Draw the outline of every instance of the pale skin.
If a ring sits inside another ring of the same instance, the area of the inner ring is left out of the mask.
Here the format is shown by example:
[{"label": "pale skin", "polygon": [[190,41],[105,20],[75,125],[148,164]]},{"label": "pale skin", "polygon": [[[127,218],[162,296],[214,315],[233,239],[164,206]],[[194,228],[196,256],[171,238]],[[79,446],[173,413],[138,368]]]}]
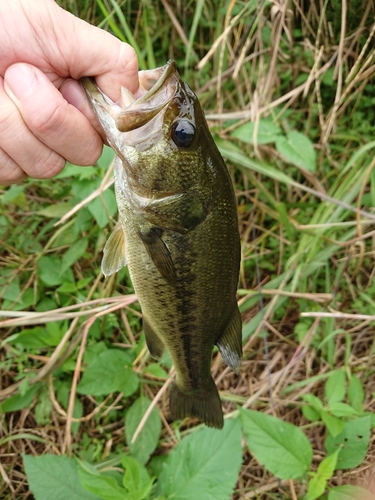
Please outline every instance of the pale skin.
[{"label": "pale skin", "polygon": [[139,92],[137,57],[133,48],[106,32],[93,26],[63,10],[52,0],[0,0],[0,186],[21,182],[28,176],[40,179],[53,177],[64,168],[66,161],[82,166],[94,164],[101,154],[103,142],[98,125],[78,81],[83,76],[93,76],[101,90],[116,102],[120,97],[120,87],[124,86],[137,96]]}]

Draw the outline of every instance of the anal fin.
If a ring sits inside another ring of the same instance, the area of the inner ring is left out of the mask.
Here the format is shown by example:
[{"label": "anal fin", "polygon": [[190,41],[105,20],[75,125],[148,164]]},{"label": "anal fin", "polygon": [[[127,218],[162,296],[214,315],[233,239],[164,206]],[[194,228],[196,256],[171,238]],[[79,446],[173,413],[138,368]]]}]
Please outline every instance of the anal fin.
[{"label": "anal fin", "polygon": [[122,224],[118,223],[107,241],[103,251],[103,257],[101,267],[103,274],[107,277],[117,272],[126,265],[125,248],[125,238],[123,230],[121,225]]},{"label": "anal fin", "polygon": [[146,249],[155,266],[161,275],[169,285],[174,285],[177,277],[175,268],[170,251],[161,237],[163,230],[157,227],[153,227],[147,231],[142,232],[141,230],[139,234]]},{"label": "anal fin", "polygon": [[145,317],[143,315],[143,328],[145,335],[146,343],[150,353],[153,358],[157,360],[161,360],[164,350],[164,343],[154,331],[150,325]]},{"label": "anal fin", "polygon": [[225,362],[230,367],[237,373],[239,373],[241,363],[242,351],[242,323],[240,313],[236,303],[231,317],[223,333],[219,338],[216,343]]}]

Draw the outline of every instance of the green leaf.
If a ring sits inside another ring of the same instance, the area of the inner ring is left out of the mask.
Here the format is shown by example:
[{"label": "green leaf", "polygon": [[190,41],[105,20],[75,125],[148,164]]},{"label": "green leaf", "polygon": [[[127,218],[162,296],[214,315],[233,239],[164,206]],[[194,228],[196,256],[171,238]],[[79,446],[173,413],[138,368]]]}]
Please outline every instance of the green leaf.
[{"label": "green leaf", "polygon": [[315,422],[319,420],[320,418],[320,413],[317,412],[313,407],[306,405],[302,405],[301,409],[302,413],[305,417],[305,418],[311,422]]},{"label": "green leaf", "polygon": [[316,153],[313,147],[311,140],[300,132],[292,131],[287,134],[287,137],[279,136],[276,141],[276,148],[280,154],[284,157],[286,161],[311,172],[315,172],[316,168]]},{"label": "green leaf", "polygon": [[48,286],[56,286],[61,284],[66,281],[70,282],[74,282],[74,277],[71,269],[68,269],[63,275],[60,271],[61,267],[61,259],[55,255],[45,256],[40,258],[38,262],[38,275],[41,280]]},{"label": "green leaf", "polygon": [[23,185],[12,185],[6,190],[5,194],[1,196],[1,199],[4,204],[11,203],[23,209],[26,207],[26,198],[24,192],[26,187],[23,183]]},{"label": "green leaf", "polygon": [[323,404],[321,400],[317,397],[312,394],[307,394],[302,396],[302,399],[307,402],[311,404],[315,411],[320,414],[320,413],[323,408]]},{"label": "green leaf", "polygon": [[35,407],[34,412],[36,422],[39,426],[43,426],[49,423],[51,415],[52,403],[48,393],[47,388],[43,390],[39,392],[37,405],[36,403]]},{"label": "green leaf", "polygon": [[58,330],[53,329],[53,324],[58,325],[54,322],[46,324],[46,327],[37,327],[29,329],[22,330],[19,334],[15,334],[14,338],[13,338],[11,343],[15,345],[19,344],[27,348],[34,348],[53,347],[57,346],[61,339],[64,332],[62,332],[58,327]]},{"label": "green leaf", "polygon": [[327,436],[325,443],[327,453],[331,454],[339,448],[341,447],[337,464],[337,469],[348,469],[356,467],[361,464],[366,456],[368,446],[370,437],[371,418],[367,416],[345,422],[343,432],[334,437],[330,435]]},{"label": "green leaf", "polygon": [[14,412],[24,408],[30,406],[33,401],[35,395],[40,388],[40,384],[35,384],[28,389],[24,394],[17,394],[7,399],[1,403],[0,408],[0,412],[6,413],[9,412]]},{"label": "green leaf", "polygon": [[101,197],[98,197],[88,204],[87,207],[90,212],[95,219],[100,228],[105,228],[109,221],[108,216],[114,216],[117,211],[117,205],[114,193],[112,189],[108,189],[104,192],[103,192]]},{"label": "green leaf", "polygon": [[143,373],[149,374],[153,376],[158,378],[167,379],[168,375],[164,369],[157,363],[151,363],[147,365],[146,365],[142,371],[143,371]]},{"label": "green leaf", "polygon": [[329,377],[325,385],[325,396],[327,400],[329,405],[335,402],[340,402],[344,399],[346,390],[345,384],[346,380],[346,376],[344,370],[340,369],[334,371]]},{"label": "green leaf", "polygon": [[363,387],[361,382],[356,375],[352,375],[349,381],[348,388],[348,397],[350,405],[357,411],[360,413],[363,411],[363,404],[365,396]]},{"label": "green leaf", "polygon": [[74,459],[69,458],[65,456],[56,456],[47,454],[37,457],[29,455],[22,455],[26,473],[30,489],[36,500],[103,500],[99,497],[88,492],[83,488],[79,480],[76,463]]},{"label": "green leaf", "polygon": [[140,463],[145,464],[153,452],[157,447],[161,429],[161,419],[158,410],[154,407],[151,413],[136,440],[132,445],[131,440],[140,422],[151,403],[151,400],[146,397],[142,396],[136,400],[127,412],[125,420],[125,430],[126,440],[129,446],[130,454],[140,462]]},{"label": "green leaf", "polygon": [[336,436],[340,434],[343,430],[344,426],[344,422],[338,418],[329,414],[327,411],[323,410],[321,412],[321,417],[323,422],[326,426],[328,431],[332,436]]},{"label": "green leaf", "polygon": [[302,431],[297,427],[272,416],[263,414],[252,410],[244,410],[240,409],[240,415],[243,429],[249,449],[256,458],[261,463],[273,474],[282,479],[288,479],[299,478],[309,469],[312,459],[312,449],[308,439]]},{"label": "green leaf", "polygon": [[367,490],[363,488],[358,486],[348,485],[344,485],[342,486],[336,487],[330,490],[328,497],[328,500],[375,500],[375,496]]},{"label": "green leaf", "polygon": [[145,467],[133,458],[122,454],[121,462],[125,470],[125,475],[123,480],[123,484],[126,489],[135,496],[136,500],[141,500],[147,497],[152,489],[153,479],[151,479]]},{"label": "green leaf", "polygon": [[338,458],[338,455],[340,450],[336,450],[334,453],[324,458],[320,464],[319,464],[317,472],[317,476],[327,481],[328,480],[333,476],[336,466]]},{"label": "green leaf", "polygon": [[317,473],[313,475],[308,484],[308,492],[306,500],[314,500],[321,496],[324,492],[326,488],[327,479],[328,480],[332,477],[335,469],[339,451],[340,450],[336,450],[336,452],[322,460],[318,467]]},{"label": "green leaf", "polygon": [[116,349],[108,349],[93,359],[84,373],[82,379],[77,387],[77,391],[82,394],[89,394],[95,396],[106,395],[112,392],[123,392],[125,397],[129,396],[137,390],[139,382],[138,378],[131,366],[132,361],[130,357],[126,352]]},{"label": "green leaf", "polygon": [[349,405],[345,403],[339,402],[335,402],[328,406],[327,409],[329,411],[334,415],[338,417],[349,417],[357,414],[356,410]]},{"label": "green leaf", "polygon": [[127,495],[126,490],[120,486],[118,484],[115,478],[107,476],[101,474],[91,465],[81,461],[78,461],[78,474],[81,485],[91,494],[99,495],[100,499],[111,500],[133,500],[133,498]]},{"label": "green leaf", "polygon": [[19,296],[21,294],[21,290],[19,284],[19,279],[15,278],[7,285],[4,287],[3,285],[0,293],[0,297],[4,299],[6,299],[12,302],[16,300]]},{"label": "green leaf", "polygon": [[197,499],[202,500],[228,500],[236,483],[242,461],[241,432],[239,419],[226,420],[222,430],[203,428],[199,429],[183,439],[170,453],[164,464],[158,481],[157,494],[166,499],[181,500]]},{"label": "green leaf", "polygon": [[61,218],[75,206],[75,204],[71,202],[61,202],[59,203],[51,204],[44,208],[37,211],[36,214],[41,215],[48,218]]},{"label": "green leaf", "polygon": [[[267,144],[275,142],[280,136],[282,132],[280,127],[272,122],[273,121],[263,119],[259,121],[257,129],[256,140],[256,144]],[[254,138],[254,134],[255,122],[248,122],[236,128],[231,135],[234,138],[236,138],[246,143],[253,144],[255,143]]]},{"label": "green leaf", "polygon": [[72,266],[73,264],[83,256],[86,251],[88,244],[88,237],[82,238],[78,240],[74,243],[71,246],[63,256],[60,268],[60,272],[61,274],[65,272],[65,270]]}]

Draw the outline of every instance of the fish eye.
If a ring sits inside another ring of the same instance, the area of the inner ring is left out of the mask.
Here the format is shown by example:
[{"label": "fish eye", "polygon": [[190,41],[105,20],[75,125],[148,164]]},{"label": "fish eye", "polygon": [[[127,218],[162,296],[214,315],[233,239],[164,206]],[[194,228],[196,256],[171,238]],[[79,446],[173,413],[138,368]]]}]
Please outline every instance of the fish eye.
[{"label": "fish eye", "polygon": [[171,136],[174,143],[179,147],[187,148],[191,145],[194,139],[195,135],[195,128],[193,124],[187,120],[183,119],[176,122],[172,125]]}]

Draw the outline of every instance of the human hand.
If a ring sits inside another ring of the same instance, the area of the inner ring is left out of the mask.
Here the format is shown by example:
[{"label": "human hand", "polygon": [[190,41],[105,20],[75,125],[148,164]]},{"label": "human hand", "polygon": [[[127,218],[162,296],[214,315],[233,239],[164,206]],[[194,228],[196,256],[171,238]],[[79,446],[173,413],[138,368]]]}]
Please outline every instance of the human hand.
[{"label": "human hand", "polygon": [[52,177],[62,170],[66,161],[80,165],[91,165],[99,158],[102,148],[100,130],[84,93],[77,80],[83,76],[95,76],[98,85],[114,102],[120,98],[120,87],[124,86],[134,93],[138,90],[138,70],[137,59],[134,49],[108,33],[81,20],[60,8],[53,0],[0,0],[0,184],[11,184],[21,181],[28,176],[41,179]]}]

